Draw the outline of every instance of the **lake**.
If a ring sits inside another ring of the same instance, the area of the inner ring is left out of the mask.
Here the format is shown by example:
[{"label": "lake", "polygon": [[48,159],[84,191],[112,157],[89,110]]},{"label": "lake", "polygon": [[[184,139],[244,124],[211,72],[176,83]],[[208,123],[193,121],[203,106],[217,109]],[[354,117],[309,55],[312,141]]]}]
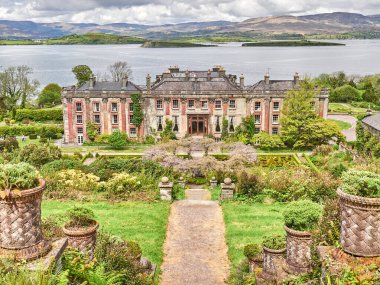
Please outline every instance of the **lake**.
[{"label": "lake", "polygon": [[313,47],[241,47],[239,43],[232,43],[216,47],[196,48],[160,48],[154,49],[142,48],[138,45],[82,45],[60,46],[0,46],[0,70],[8,66],[26,64],[34,69],[34,78],[38,79],[42,86],[53,81],[63,86],[75,84],[75,80],[71,71],[72,67],[79,64],[86,64],[90,66],[95,74],[104,73],[109,65],[116,61],[127,61],[132,67],[134,82],[138,84],[145,84],[145,76],[149,72],[154,79],[156,74],[160,74],[171,65],[179,65],[180,69],[206,70],[215,65],[223,65],[228,72],[239,76],[242,72],[246,77],[246,84],[251,84],[263,78],[264,73],[269,70],[272,79],[291,79],[295,71],[303,75],[316,76],[322,73],[329,73],[342,70],[349,74],[371,74],[380,72],[380,40],[349,40],[344,42],[347,46]]}]

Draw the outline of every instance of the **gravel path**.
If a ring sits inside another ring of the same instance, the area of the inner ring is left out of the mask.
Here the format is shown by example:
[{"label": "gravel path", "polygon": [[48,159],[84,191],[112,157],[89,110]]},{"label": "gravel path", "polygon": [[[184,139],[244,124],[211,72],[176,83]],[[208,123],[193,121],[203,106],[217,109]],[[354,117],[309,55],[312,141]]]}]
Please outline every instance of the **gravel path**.
[{"label": "gravel path", "polygon": [[165,285],[213,285],[226,284],[229,273],[229,261],[227,255],[227,246],[225,240],[225,229],[222,211],[218,203],[214,201],[186,200],[173,202],[172,206],[164,249],[164,259],[160,284]]},{"label": "gravel path", "polygon": [[328,119],[331,119],[343,121],[351,124],[351,128],[342,131],[342,132],[346,137],[347,141],[355,141],[356,139],[356,134],[355,127],[356,129],[357,119],[353,116],[349,115],[331,114],[329,116],[328,114]]}]

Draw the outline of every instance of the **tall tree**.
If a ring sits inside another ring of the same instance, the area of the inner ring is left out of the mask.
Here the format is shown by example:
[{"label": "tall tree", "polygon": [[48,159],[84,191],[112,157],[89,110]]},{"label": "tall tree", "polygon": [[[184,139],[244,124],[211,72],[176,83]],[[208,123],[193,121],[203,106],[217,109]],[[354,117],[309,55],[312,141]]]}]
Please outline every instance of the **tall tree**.
[{"label": "tall tree", "polygon": [[2,103],[1,103],[6,110],[11,112],[13,118],[14,118],[18,104],[20,104],[20,108],[24,108],[29,98],[34,95],[39,85],[38,81],[30,78],[30,76],[33,72],[33,69],[25,65],[19,66],[13,66],[9,67],[0,73],[0,96]]},{"label": "tall tree", "polygon": [[121,81],[122,78],[126,76],[131,77],[132,77],[132,71],[128,63],[124,61],[118,61],[109,66],[108,65],[108,70],[110,73],[113,81],[117,82]]},{"label": "tall tree", "polygon": [[133,116],[132,123],[136,126],[138,130],[137,131],[138,140],[140,141],[140,129],[143,121],[143,117],[144,115],[142,110],[140,94],[132,94],[131,97],[132,102],[133,106]]},{"label": "tall tree", "polygon": [[78,65],[74,67],[73,66],[72,71],[76,78],[78,87],[79,86],[81,86],[89,80],[93,75],[93,73],[89,66],[85,65]]},{"label": "tall tree", "polygon": [[37,101],[38,101],[38,105],[42,107],[49,106],[53,106],[57,105],[61,103],[61,88],[58,84],[54,83],[49,83],[51,84],[46,85],[39,95]]}]

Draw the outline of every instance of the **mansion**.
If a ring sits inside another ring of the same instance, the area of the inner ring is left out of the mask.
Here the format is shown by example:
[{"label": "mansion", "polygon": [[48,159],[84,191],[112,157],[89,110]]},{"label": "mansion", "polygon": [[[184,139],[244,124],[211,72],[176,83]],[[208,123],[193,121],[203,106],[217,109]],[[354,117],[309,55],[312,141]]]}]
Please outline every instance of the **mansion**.
[{"label": "mansion", "polygon": [[[210,135],[216,138],[221,137],[223,119],[228,119],[228,131],[233,133],[244,117],[254,116],[256,133],[263,131],[277,135],[280,131],[280,113],[284,98],[289,90],[296,88],[300,80],[297,72],[292,80],[271,80],[267,73],[262,80],[252,85],[246,85],[244,75],[239,76],[227,74],[223,67],[217,66],[207,71],[182,71],[175,65],[162,74],[153,79],[148,75],[144,86],[136,85],[126,77],[119,82],[97,82],[95,78],[91,78],[85,85],[78,87],[72,86],[63,89],[62,94],[64,117],[64,142],[71,144],[81,144],[87,139],[86,128],[86,122],[91,121],[97,128],[99,134],[110,134],[116,130],[127,133],[130,138],[137,137],[137,128],[132,124],[133,110],[131,94],[141,94],[141,103],[144,116],[143,123],[140,129],[140,136],[154,135],[159,138],[159,134],[165,127],[165,121],[169,118],[173,123],[173,130],[179,138],[187,135],[198,136]],[[315,99],[316,112],[322,117],[327,118],[329,92],[323,88]]]}]

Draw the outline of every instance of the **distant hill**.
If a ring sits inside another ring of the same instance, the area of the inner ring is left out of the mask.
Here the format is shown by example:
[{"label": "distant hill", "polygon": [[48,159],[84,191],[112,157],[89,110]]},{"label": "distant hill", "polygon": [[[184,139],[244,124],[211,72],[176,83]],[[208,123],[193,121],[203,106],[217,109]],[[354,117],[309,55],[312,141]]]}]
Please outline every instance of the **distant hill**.
[{"label": "distant hill", "polygon": [[373,15],[367,16],[354,13],[337,12],[312,15],[294,16],[289,15],[261,17],[248,19],[242,22],[217,21],[207,22],[193,22],[176,24],[154,25],[143,25],[124,23],[115,23],[102,25],[89,23],[37,23],[29,21],[10,21],[0,20],[0,38],[7,39],[38,39],[55,38],[73,34],[100,33],[130,36],[142,37],[146,39],[158,39],[162,40],[185,37],[241,37],[249,37],[283,39],[311,37],[342,38],[380,38],[380,15]]}]

